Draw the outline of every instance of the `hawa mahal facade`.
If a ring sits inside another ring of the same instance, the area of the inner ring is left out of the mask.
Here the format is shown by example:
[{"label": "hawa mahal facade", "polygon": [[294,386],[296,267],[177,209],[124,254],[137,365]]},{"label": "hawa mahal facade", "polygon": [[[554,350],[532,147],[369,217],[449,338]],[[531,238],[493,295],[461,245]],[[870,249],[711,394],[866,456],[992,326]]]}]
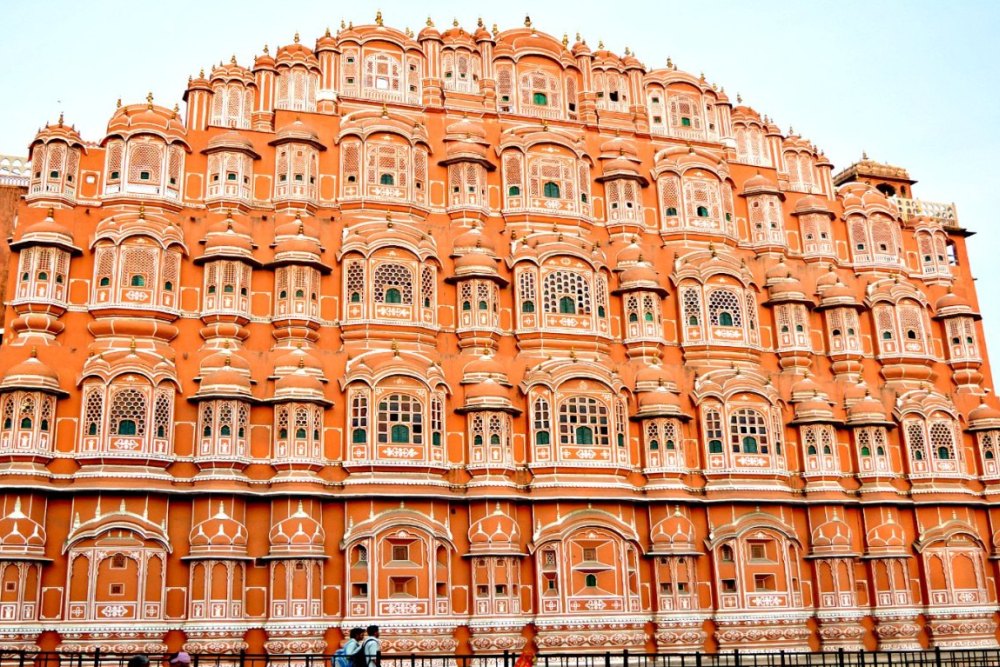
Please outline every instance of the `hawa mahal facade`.
[{"label": "hawa mahal facade", "polygon": [[997,581],[1000,552],[1000,412],[992,395],[964,231],[952,206],[916,200],[906,170],[864,159],[839,174],[816,146],[674,64],[650,70],[637,59],[524,27],[399,31],[377,17],[374,25],[346,26],[308,46],[298,39],[243,66],[234,59],[188,80],[185,113],[148,101],[116,107],[100,140],[86,141],[63,119],[40,130],[31,145],[31,178],[12,232],[0,379],[0,646],[17,649],[295,653],[333,651],[351,626],[379,623],[386,652],[793,650],[997,645]]}]

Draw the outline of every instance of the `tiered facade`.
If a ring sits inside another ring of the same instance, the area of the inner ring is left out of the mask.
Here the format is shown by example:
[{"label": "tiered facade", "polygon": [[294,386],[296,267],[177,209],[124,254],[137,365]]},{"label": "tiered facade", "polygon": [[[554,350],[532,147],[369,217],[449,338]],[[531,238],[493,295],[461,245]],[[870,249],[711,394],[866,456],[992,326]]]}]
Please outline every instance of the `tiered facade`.
[{"label": "tiered facade", "polygon": [[310,652],[335,649],[346,628],[377,622],[388,652],[835,649],[997,644],[997,581],[1000,550],[1000,413],[991,394],[965,239],[952,207],[914,200],[907,172],[865,159],[839,175],[816,147],[672,64],[659,68],[525,27],[398,31],[379,19],[262,54],[247,68],[232,60],[188,81],[185,114],[147,102],[117,107],[100,142],[86,141],[62,120],[41,130],[31,146],[31,178],[13,238],[0,389],[0,647],[58,649]]}]

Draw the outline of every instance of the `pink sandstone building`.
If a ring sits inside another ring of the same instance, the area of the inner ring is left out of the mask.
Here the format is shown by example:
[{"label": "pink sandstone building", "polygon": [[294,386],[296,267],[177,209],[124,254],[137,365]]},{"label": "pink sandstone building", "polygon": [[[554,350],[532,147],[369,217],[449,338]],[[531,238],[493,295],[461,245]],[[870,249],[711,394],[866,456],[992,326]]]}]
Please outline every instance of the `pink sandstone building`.
[{"label": "pink sandstone building", "polygon": [[184,111],[147,101],[113,107],[105,135],[84,139],[64,120],[46,125],[32,141],[30,181],[11,236],[0,372],[0,647],[17,649],[299,653],[333,651],[351,626],[379,623],[386,652],[794,650],[997,645],[1000,429],[965,241],[953,206],[916,200],[907,170],[864,159],[838,174],[820,149],[698,76],[544,33],[534,27],[398,30],[377,21],[286,45],[241,66],[234,58],[188,80]]}]

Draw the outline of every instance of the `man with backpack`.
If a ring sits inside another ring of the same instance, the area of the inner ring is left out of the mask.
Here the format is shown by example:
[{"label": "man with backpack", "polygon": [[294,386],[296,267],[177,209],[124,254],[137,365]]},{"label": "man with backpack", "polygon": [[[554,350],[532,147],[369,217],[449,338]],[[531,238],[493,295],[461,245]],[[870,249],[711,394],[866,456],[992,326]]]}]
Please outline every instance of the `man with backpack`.
[{"label": "man with backpack", "polygon": [[359,627],[357,628],[352,628],[349,633],[349,638],[345,645],[336,651],[331,661],[331,667],[352,667],[354,656],[360,652],[361,645],[360,643],[365,631]]},{"label": "man with backpack", "polygon": [[367,629],[367,636],[362,643],[359,650],[353,656],[351,667],[380,667],[381,653],[381,645],[379,639],[379,629],[377,625],[370,625]]}]

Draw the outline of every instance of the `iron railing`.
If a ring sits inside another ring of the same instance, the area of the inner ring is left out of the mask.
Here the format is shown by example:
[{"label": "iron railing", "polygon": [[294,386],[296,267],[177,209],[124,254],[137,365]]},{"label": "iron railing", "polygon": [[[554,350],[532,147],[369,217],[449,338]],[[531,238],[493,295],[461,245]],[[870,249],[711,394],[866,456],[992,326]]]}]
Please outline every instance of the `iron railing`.
[{"label": "iron railing", "polygon": [[[759,652],[730,651],[714,653],[636,653],[625,651],[582,653],[540,653],[535,656],[535,667],[1000,667],[1000,648],[947,649],[935,648],[930,650],[795,652],[791,651]],[[0,667],[127,667],[128,662],[135,654],[110,653],[98,651],[75,653],[49,652],[20,652],[0,651]],[[244,654],[193,654],[191,667],[330,667],[332,656],[320,654]],[[380,656],[380,667],[514,667],[520,657],[517,653],[507,652],[500,654],[456,655],[387,654]],[[148,655],[152,667],[166,667],[170,655]]]}]

